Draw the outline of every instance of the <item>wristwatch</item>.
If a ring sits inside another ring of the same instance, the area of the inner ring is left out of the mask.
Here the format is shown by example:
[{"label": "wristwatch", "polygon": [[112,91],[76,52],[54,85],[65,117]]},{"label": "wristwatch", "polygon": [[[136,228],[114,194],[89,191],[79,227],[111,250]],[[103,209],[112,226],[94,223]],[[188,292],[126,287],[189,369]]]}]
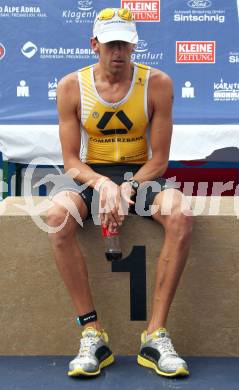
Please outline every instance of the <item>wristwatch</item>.
[{"label": "wristwatch", "polygon": [[131,179],[133,180],[128,181],[131,183],[132,188],[136,193],[138,189],[140,184],[138,181]]}]

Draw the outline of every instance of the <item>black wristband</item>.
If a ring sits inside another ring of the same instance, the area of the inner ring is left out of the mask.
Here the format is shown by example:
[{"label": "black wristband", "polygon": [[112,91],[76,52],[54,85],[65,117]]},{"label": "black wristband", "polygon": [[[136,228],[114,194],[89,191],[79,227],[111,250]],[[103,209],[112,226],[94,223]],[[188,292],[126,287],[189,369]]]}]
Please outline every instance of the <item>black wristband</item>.
[{"label": "black wristband", "polygon": [[77,324],[81,326],[81,325],[83,326],[88,323],[93,321],[97,321],[97,314],[95,310],[93,311],[81,316],[78,316],[76,319]]}]

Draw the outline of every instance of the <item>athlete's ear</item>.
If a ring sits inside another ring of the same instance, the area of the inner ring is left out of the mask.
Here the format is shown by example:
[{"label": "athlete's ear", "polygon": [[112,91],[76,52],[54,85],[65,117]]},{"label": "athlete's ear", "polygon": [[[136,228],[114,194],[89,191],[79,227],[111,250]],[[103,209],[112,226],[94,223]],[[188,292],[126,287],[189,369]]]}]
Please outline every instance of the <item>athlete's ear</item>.
[{"label": "athlete's ear", "polygon": [[93,36],[90,40],[92,50],[96,53],[99,53],[99,43],[97,38],[93,38]]}]

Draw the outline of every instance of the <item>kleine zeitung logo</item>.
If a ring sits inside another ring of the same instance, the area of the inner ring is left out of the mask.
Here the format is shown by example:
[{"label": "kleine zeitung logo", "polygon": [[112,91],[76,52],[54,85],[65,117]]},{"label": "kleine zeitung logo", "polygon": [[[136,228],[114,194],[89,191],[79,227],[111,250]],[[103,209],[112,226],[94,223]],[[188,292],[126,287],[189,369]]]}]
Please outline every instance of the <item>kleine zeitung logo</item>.
[{"label": "kleine zeitung logo", "polygon": [[2,60],[4,58],[6,51],[4,46],[1,42],[0,45],[0,60]]},{"label": "kleine zeitung logo", "polygon": [[216,41],[176,41],[176,63],[215,63],[215,55]]},{"label": "kleine zeitung logo", "polygon": [[129,1],[125,0],[121,0],[121,6],[122,8],[126,8],[131,10],[136,21],[153,22],[159,22],[160,20],[160,0],[133,0]]}]

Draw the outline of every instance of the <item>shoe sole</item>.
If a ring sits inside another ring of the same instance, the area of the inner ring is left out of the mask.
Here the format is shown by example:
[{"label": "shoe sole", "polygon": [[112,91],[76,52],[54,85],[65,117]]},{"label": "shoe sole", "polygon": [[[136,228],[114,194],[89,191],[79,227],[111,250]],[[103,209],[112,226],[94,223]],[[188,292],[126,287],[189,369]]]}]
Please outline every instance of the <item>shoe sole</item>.
[{"label": "shoe sole", "polygon": [[114,357],[115,356],[111,355],[106,359],[104,360],[100,363],[99,368],[97,371],[93,372],[89,372],[82,370],[84,369],[78,368],[77,368],[71,371],[68,371],[68,376],[72,377],[85,376],[96,376],[100,374],[102,368],[106,367],[113,363],[114,361]]},{"label": "shoe sole", "polygon": [[148,368],[154,369],[158,375],[169,377],[184,376],[188,376],[190,372],[183,367],[179,367],[175,372],[169,373],[162,371],[157,367],[156,363],[153,362],[139,355],[138,354],[137,360],[138,364]]}]

